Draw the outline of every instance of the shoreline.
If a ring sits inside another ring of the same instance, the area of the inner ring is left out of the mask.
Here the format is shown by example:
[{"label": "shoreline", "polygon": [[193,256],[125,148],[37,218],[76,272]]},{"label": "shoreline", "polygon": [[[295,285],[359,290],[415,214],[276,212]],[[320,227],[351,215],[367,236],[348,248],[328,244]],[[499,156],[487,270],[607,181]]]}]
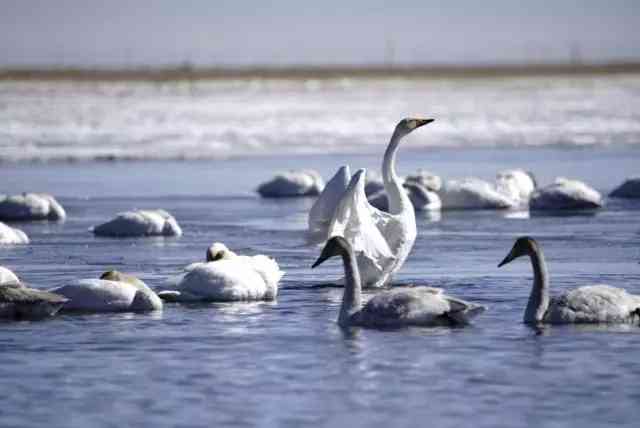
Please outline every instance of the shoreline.
[{"label": "shoreline", "polygon": [[640,61],[585,64],[572,64],[568,63],[480,65],[472,66],[444,65],[351,66],[298,66],[214,67],[193,67],[189,66],[122,68],[88,68],[76,67],[10,68],[0,69],[0,81],[153,81],[157,82],[172,81],[214,80],[237,79],[243,80],[262,79],[289,79],[294,80],[317,79],[321,80],[343,78],[403,78],[418,79],[441,78],[485,78],[551,76],[579,76],[640,73]]}]

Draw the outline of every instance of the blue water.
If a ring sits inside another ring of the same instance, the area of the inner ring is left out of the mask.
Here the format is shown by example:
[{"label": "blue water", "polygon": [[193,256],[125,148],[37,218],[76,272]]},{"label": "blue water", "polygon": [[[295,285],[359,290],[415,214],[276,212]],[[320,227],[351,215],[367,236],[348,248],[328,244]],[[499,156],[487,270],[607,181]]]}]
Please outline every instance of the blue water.
[{"label": "blue water", "polygon": [[[0,264],[9,267],[34,286],[47,289],[77,278],[95,277],[110,267],[138,275],[151,286],[160,286],[186,264],[203,258],[207,245],[220,240],[241,254],[271,254],[286,272],[277,302],[192,305],[167,304],[161,313],[65,316],[43,321],[0,324],[0,426],[101,427],[141,426],[344,426],[525,427],[602,426],[637,427],[640,401],[640,360],[637,353],[640,328],[629,326],[599,327],[551,327],[538,332],[520,323],[533,275],[525,259],[496,269],[517,235],[528,234],[540,240],[548,260],[553,292],[590,283],[607,283],[640,294],[640,203],[609,200],[607,208],[589,215],[555,216],[522,216],[486,211],[418,215],[418,237],[412,253],[396,280],[401,284],[427,284],[444,288],[449,293],[490,307],[469,328],[413,328],[391,331],[341,330],[335,323],[342,290],[320,285],[341,276],[341,265],[334,260],[313,271],[309,268],[320,250],[306,245],[303,234],[312,199],[260,200],[251,190],[276,170],[291,167],[315,167],[326,177],[341,163],[377,168],[380,158],[368,155],[330,155],[214,161],[31,164],[0,164],[0,192],[47,191],[59,196],[70,217],[63,224],[18,223],[30,235],[33,244],[0,248]],[[413,150],[407,146],[398,157],[402,174],[423,167],[447,177],[475,175],[490,179],[500,168],[520,166],[533,170],[543,184],[559,175],[583,179],[605,193],[639,168],[640,148]],[[128,208],[163,208],[175,215],[185,232],[180,239],[96,239],[87,229]]]}]

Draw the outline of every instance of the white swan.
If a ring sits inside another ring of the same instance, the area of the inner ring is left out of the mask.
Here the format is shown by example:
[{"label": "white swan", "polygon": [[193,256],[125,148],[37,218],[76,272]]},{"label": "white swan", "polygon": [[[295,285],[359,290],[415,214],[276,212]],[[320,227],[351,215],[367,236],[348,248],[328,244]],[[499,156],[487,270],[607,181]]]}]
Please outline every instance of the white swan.
[{"label": "white swan", "polygon": [[415,174],[408,175],[405,179],[405,183],[412,182],[418,184],[422,186],[427,190],[435,192],[439,191],[442,187],[442,179],[438,176],[430,172],[423,169],[419,169]]},{"label": "white swan", "polygon": [[499,191],[491,184],[483,180],[475,178],[466,178],[459,180],[447,180],[438,193],[442,202],[442,209],[506,209],[515,208],[518,204],[511,197],[504,194]]},{"label": "white swan", "polygon": [[189,272],[180,279],[175,290],[160,291],[159,296],[166,301],[181,302],[210,301],[241,301],[274,300],[278,292],[278,283],[284,274],[275,260],[264,255],[248,256],[239,256],[220,243],[214,243],[207,251],[207,262],[201,263],[194,263],[184,268]]},{"label": "white swan", "polygon": [[93,227],[93,233],[98,236],[121,237],[160,236],[182,236],[182,230],[173,216],[163,210],[140,210],[124,212],[119,214],[113,219],[103,224]]},{"label": "white swan", "polygon": [[257,191],[262,197],[269,198],[288,197],[311,196],[315,196],[321,193],[324,187],[324,182],[319,173],[313,170],[293,170],[279,173],[273,178],[257,187]]},{"label": "white swan", "polygon": [[0,245],[5,244],[9,245],[16,244],[28,244],[29,240],[28,236],[21,229],[13,228],[1,222],[0,223]]},{"label": "white swan", "polygon": [[[408,180],[404,182],[403,186],[408,197],[416,211],[437,211],[441,209],[441,202],[440,198],[436,192],[429,190],[419,183]],[[379,210],[387,212],[389,211],[389,200],[386,192],[383,190],[372,195],[368,195],[367,198],[371,205]]]},{"label": "white swan", "polygon": [[100,312],[136,312],[161,310],[163,306],[160,297],[143,282],[134,276],[123,274],[117,271],[107,271],[101,275],[100,279],[85,279],[76,281],[70,284],[55,288],[48,291],[64,296],[70,300],[63,306],[63,311]]},{"label": "white swan", "polygon": [[640,176],[633,176],[628,178],[621,184],[612,191],[609,196],[613,197],[622,198],[640,198]]},{"label": "white swan", "polygon": [[536,190],[536,182],[532,174],[521,169],[513,169],[499,172],[496,177],[496,190],[499,192],[504,194],[512,199],[520,206],[526,206],[528,203],[532,193]]},{"label": "white swan", "polygon": [[66,212],[54,197],[48,194],[42,193],[24,193],[20,195],[6,196],[0,196],[0,220],[26,221],[29,220],[45,220],[60,221],[66,219]]},{"label": "white swan", "polygon": [[13,272],[6,268],[0,266],[0,318],[23,320],[21,319],[36,320],[52,316],[56,314],[68,300],[60,295],[45,291],[26,287]]},{"label": "white swan", "polygon": [[320,256],[312,266],[313,269],[329,258],[336,256],[341,256],[343,261],[345,274],[345,287],[338,320],[338,324],[343,327],[354,326],[380,328],[389,327],[414,326],[464,325],[469,323],[472,318],[483,312],[486,308],[480,305],[473,304],[444,294],[441,289],[429,287],[418,287],[407,289],[396,289],[388,291],[379,292],[363,306],[361,302],[361,282],[356,257],[350,244],[343,237],[333,237],[327,242]]},{"label": "white swan", "polygon": [[[389,213],[378,210],[367,201],[365,190],[365,170],[361,169],[356,172],[349,182],[348,186],[344,187],[349,171],[347,166],[341,167],[309,213],[310,238],[315,242],[320,243],[332,236],[343,236],[349,241],[357,255],[358,264],[364,287],[378,287],[389,283],[393,274],[401,267],[412,249],[417,234],[414,209],[395,170],[395,158],[401,139],[414,130],[433,121],[433,119],[403,119],[396,127],[385,152],[382,165],[382,171],[385,190],[389,199]],[[332,205],[335,201],[339,201],[337,205]]]},{"label": "white swan", "polygon": [[524,315],[524,322],[531,324],[545,323],[552,324],[585,323],[638,323],[640,319],[640,296],[631,295],[624,290],[606,285],[595,285],[579,287],[559,296],[550,298],[548,276],[545,259],[539,244],[534,239],[527,237],[519,237],[510,252],[498,266],[502,266],[521,256],[529,255],[534,273],[533,285]]},{"label": "white swan", "polygon": [[588,209],[599,208],[603,206],[603,199],[599,192],[590,187],[586,184],[577,180],[570,180],[562,177],[558,177],[553,184],[536,190],[531,196],[529,206],[531,210],[565,210]]}]

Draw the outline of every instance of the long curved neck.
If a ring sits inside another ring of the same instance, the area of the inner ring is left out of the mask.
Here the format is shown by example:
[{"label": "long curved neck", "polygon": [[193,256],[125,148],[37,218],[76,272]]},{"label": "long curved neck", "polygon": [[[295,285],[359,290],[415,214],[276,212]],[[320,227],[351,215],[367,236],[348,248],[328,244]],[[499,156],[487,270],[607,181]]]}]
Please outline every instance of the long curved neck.
[{"label": "long curved neck", "polygon": [[392,214],[397,214],[411,207],[411,203],[403,188],[395,170],[395,165],[396,155],[402,136],[395,130],[386,149],[383,159],[382,171],[384,186],[389,199],[389,212]]},{"label": "long curved neck", "polygon": [[361,309],[361,283],[360,276],[355,256],[352,251],[345,251],[342,255],[345,274],[345,284],[343,297],[338,321],[339,325],[344,326],[349,325],[351,317],[353,314]]},{"label": "long curved neck", "polygon": [[534,275],[533,285],[525,311],[524,318],[524,323],[537,323],[542,322],[549,305],[548,274],[545,260],[541,249],[536,246],[530,253],[530,257]]}]

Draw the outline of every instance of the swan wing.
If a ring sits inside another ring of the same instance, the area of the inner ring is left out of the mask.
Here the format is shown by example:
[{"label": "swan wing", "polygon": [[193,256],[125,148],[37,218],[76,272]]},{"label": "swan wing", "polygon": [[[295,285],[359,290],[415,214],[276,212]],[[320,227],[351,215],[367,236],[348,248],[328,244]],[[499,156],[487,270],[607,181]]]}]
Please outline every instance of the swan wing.
[{"label": "swan wing", "polygon": [[362,270],[361,261],[366,260],[369,264],[364,268],[372,268],[381,273],[388,269],[394,262],[395,258],[385,237],[391,225],[393,216],[376,209],[368,203],[364,188],[365,170],[360,169],[353,176],[336,209],[335,213],[328,230],[328,236],[342,236],[350,243],[357,256],[361,275],[364,281],[367,274]]},{"label": "swan wing", "polygon": [[350,178],[350,172],[348,164],[340,167],[334,176],[328,182],[310,210],[308,220],[308,228],[310,235],[310,240],[315,243],[322,243],[329,238],[328,233],[329,227],[334,216],[336,209],[348,186]]},{"label": "swan wing", "polygon": [[553,298],[550,304],[549,309],[545,317],[548,322],[555,323],[624,323],[632,321],[640,314],[640,296],[631,295],[623,289],[604,285],[592,285],[580,287],[560,296]]},{"label": "swan wing", "polygon": [[48,291],[64,296],[71,300],[63,306],[64,310],[90,311],[101,312],[124,311],[129,310],[138,290],[135,286],[124,282],[94,279],[84,279]]}]

